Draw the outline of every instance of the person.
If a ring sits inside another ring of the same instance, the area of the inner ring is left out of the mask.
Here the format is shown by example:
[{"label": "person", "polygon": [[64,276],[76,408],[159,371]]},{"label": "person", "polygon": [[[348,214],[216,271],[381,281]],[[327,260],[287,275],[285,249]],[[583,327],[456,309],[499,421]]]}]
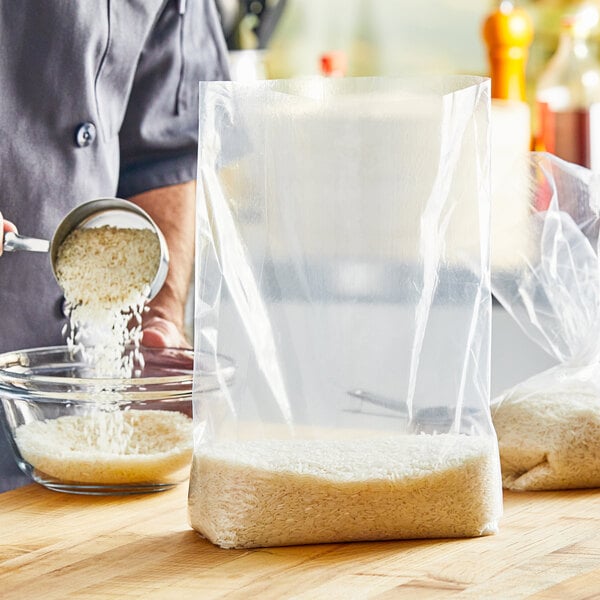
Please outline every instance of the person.
[{"label": "person", "polygon": [[[78,204],[94,198],[116,196],[129,199],[147,211],[165,235],[170,255],[170,272],[161,291],[152,302],[143,322],[143,344],[158,346],[188,345],[183,332],[184,309],[193,263],[195,204],[194,182],[197,157],[198,81],[228,79],[227,52],[214,0],[181,0],[42,2],[0,2],[0,85],[3,97],[0,107],[0,243],[4,232],[16,230],[28,236],[50,239],[62,217]],[[62,293],[53,278],[48,255],[6,251],[0,258],[0,305],[3,317],[0,327],[0,352],[65,343],[60,332],[64,318]],[[17,468],[3,427],[0,433],[0,492],[30,481]]]}]

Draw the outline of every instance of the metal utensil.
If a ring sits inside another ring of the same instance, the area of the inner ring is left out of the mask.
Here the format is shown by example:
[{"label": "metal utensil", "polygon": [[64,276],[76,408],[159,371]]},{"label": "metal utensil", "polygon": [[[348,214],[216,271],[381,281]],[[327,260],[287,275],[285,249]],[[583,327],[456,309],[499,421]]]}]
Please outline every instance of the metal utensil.
[{"label": "metal utensil", "polygon": [[50,241],[20,235],[12,232],[4,232],[3,252],[23,251],[38,252],[49,252]]},{"label": "metal utensil", "polygon": [[[461,407],[458,416],[458,421],[455,425],[456,411],[453,407],[445,406],[431,406],[417,409],[413,414],[410,424],[410,431],[421,433],[436,433],[450,431],[452,427],[458,427],[461,432],[472,430],[477,430],[479,422],[486,418],[481,415],[481,409],[465,406]],[[393,417],[409,420],[409,412],[406,403],[386,397],[361,389],[353,389],[346,392],[350,396],[373,405],[393,411]]]},{"label": "metal utensil", "polygon": [[356,398],[374,405],[380,407],[393,411],[404,418],[408,419],[408,409],[405,403],[401,403],[400,401],[392,399],[361,389],[348,390],[347,394]]},{"label": "metal utensil", "polygon": [[149,300],[155,297],[162,287],[167,277],[169,262],[168,248],[165,239],[157,225],[145,211],[133,203],[119,198],[99,198],[84,203],[76,207],[66,215],[56,229],[51,241],[19,235],[11,232],[4,233],[3,252],[25,251],[36,252],[50,252],[51,266],[54,275],[58,282],[56,271],[56,263],[60,246],[67,236],[76,229],[100,227],[107,225],[119,228],[149,229],[155,232],[159,240],[161,255],[156,274],[150,286]]}]

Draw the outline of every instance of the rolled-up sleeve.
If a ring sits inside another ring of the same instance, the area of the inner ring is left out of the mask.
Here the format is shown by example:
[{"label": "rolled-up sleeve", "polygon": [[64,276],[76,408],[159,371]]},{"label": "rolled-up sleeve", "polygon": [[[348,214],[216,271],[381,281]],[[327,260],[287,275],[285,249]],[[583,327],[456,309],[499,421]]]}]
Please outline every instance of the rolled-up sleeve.
[{"label": "rolled-up sleeve", "polygon": [[198,134],[198,81],[228,80],[227,53],[217,12],[213,0],[167,0],[144,45],[137,67],[123,123],[119,132],[120,168],[118,195],[126,198],[148,190],[194,180],[196,173]]}]

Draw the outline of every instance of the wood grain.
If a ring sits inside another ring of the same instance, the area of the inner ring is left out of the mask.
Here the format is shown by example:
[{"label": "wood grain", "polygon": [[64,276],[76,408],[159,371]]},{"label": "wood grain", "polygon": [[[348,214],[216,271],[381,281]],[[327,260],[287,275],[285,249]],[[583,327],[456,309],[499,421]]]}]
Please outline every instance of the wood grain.
[{"label": "wood grain", "polygon": [[454,540],[427,540],[320,545],[249,550],[223,550],[212,546],[189,528],[186,512],[186,486],[158,494],[124,497],[89,497],[55,493],[34,485],[0,495],[0,597],[4,600],[36,598],[203,599],[293,598],[301,600],[333,598],[362,599],[498,598],[505,600],[525,598],[572,600],[600,598],[600,491],[584,491],[506,494],[500,534],[483,538]]}]

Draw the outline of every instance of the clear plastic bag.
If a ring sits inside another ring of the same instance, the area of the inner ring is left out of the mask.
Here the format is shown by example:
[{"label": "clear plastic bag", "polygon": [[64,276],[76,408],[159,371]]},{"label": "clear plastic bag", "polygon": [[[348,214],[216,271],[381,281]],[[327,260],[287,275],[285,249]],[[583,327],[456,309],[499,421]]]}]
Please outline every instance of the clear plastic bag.
[{"label": "clear plastic bag", "polygon": [[197,225],[196,350],[231,356],[236,363],[235,383],[194,401],[195,451],[190,484],[189,511],[192,526],[214,543],[228,548],[376,539],[475,536],[495,532],[501,511],[501,488],[497,448],[489,410],[490,297],[489,284],[489,81],[477,77],[453,77],[426,81],[379,79],[328,79],[202,84]]},{"label": "clear plastic bag", "polygon": [[529,226],[530,247],[521,256],[520,266],[512,270],[494,272],[492,278],[494,294],[527,334],[558,362],[557,366],[538,374],[503,393],[492,405],[493,420],[498,435],[504,487],[515,490],[537,490],[600,487],[600,263],[598,257],[599,199],[598,176],[587,169],[563,161],[549,154],[532,152],[530,159],[530,203],[532,208]]}]

